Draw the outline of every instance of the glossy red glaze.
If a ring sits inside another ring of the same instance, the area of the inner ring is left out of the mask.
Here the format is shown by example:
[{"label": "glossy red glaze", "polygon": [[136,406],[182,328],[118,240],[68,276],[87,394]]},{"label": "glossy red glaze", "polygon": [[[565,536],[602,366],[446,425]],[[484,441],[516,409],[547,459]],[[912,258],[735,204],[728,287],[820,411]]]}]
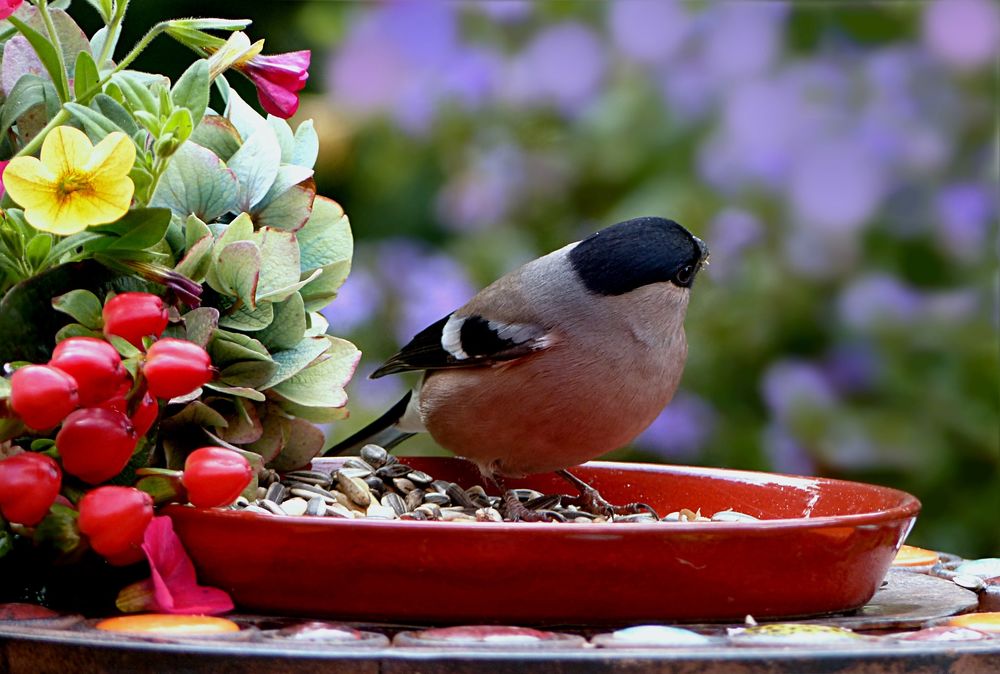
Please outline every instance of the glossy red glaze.
[{"label": "glossy red glaze", "polygon": [[[851,482],[709,468],[594,462],[573,470],[612,502],[645,501],[663,514],[688,507],[709,514],[729,508],[763,519],[749,523],[560,524],[550,523],[459,523],[278,517],[170,505],[166,510],[198,569],[200,582],[227,589],[242,609],[357,620],[428,623],[603,624],[667,621],[742,620],[748,613],[758,617],[797,616],[843,611],[861,606],[873,596],[921,506],[912,495],[888,488]],[[402,458],[416,468],[467,487],[482,482],[471,463],[449,458]],[[510,482],[545,492],[567,492],[566,482],[551,474]],[[340,459],[318,459],[312,467],[330,471]]]}]

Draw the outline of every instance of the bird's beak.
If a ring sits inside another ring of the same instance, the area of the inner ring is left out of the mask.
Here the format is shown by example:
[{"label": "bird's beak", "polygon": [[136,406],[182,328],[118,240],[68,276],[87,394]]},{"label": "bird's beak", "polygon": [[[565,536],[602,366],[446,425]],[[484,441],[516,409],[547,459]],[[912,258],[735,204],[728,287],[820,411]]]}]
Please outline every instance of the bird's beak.
[{"label": "bird's beak", "polygon": [[699,249],[700,254],[699,265],[699,270],[709,265],[710,251],[704,241],[697,237],[693,237]]}]

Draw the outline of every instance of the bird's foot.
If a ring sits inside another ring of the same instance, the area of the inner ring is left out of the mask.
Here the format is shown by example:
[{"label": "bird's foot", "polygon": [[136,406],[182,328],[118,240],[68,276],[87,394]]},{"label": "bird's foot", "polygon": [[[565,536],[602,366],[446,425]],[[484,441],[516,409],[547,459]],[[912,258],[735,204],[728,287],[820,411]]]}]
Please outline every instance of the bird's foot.
[{"label": "bird's foot", "polygon": [[527,507],[520,501],[514,491],[510,490],[506,490],[503,495],[502,500],[503,507],[501,511],[505,520],[528,522],[541,522],[564,521],[566,519],[553,511],[541,510],[534,510]]},{"label": "bird's foot", "polygon": [[631,515],[647,513],[659,521],[659,514],[648,504],[636,502],[623,505],[615,505],[608,502],[596,489],[565,470],[555,472],[578,490],[579,495],[574,497],[564,497],[562,501],[564,505],[575,505],[581,509],[592,514],[607,517]]}]

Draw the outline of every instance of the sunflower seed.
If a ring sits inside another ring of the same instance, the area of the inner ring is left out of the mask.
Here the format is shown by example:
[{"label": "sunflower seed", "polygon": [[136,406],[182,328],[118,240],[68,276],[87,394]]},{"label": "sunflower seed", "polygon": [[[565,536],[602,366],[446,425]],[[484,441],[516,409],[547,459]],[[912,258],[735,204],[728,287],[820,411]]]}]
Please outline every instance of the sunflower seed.
[{"label": "sunflower seed", "polygon": [[425,492],[421,489],[415,489],[408,493],[405,498],[405,503],[408,511],[413,511],[424,502]]},{"label": "sunflower seed", "polygon": [[326,488],[332,485],[333,481],[330,474],[319,471],[304,470],[302,471],[292,471],[284,475],[284,482],[298,482],[320,486]]},{"label": "sunflower seed", "polygon": [[267,493],[267,489],[265,487],[259,486],[256,491],[256,498],[261,499],[265,498]]},{"label": "sunflower seed", "polygon": [[475,501],[467,494],[465,490],[455,483],[450,483],[446,489],[445,494],[453,504],[465,507],[475,507],[476,505]]},{"label": "sunflower seed", "polygon": [[476,511],[475,516],[477,521],[502,522],[503,518],[499,511],[494,508],[490,507],[488,508],[482,508]]},{"label": "sunflower seed", "polygon": [[384,480],[390,480],[403,477],[410,473],[412,469],[404,464],[396,463],[394,464],[384,465],[375,471],[375,475]]},{"label": "sunflower seed", "polygon": [[356,478],[352,478],[341,472],[338,475],[337,481],[339,489],[353,502],[365,509],[371,502],[371,493],[367,484]]},{"label": "sunflower seed", "polygon": [[744,513],[731,510],[726,510],[712,514],[711,521],[720,522],[745,522],[758,521],[758,518],[752,516]]},{"label": "sunflower seed", "polygon": [[427,517],[427,519],[438,520],[441,516],[441,510],[439,506],[431,503],[425,503],[414,510],[414,513],[423,512]]},{"label": "sunflower seed", "polygon": [[415,484],[421,486],[425,486],[430,484],[435,479],[423,471],[413,470],[406,476]]},{"label": "sunflower seed", "polygon": [[381,501],[381,505],[391,508],[395,511],[397,515],[401,515],[407,511],[407,507],[405,502],[402,497],[395,493],[389,492],[382,497]]},{"label": "sunflower seed", "polygon": [[325,515],[327,509],[327,505],[323,497],[317,495],[313,497],[307,502],[307,506],[304,514],[308,516],[321,516]]},{"label": "sunflower seed", "polygon": [[451,500],[447,495],[436,492],[427,492],[424,496],[424,503],[439,506],[446,506],[451,505]]},{"label": "sunflower seed", "polygon": [[269,486],[266,491],[265,498],[275,503],[280,504],[286,495],[286,488],[282,483],[276,482]]},{"label": "sunflower seed", "polygon": [[279,515],[283,515],[288,514],[278,504],[268,500],[264,499],[265,500],[259,500],[256,505],[263,508],[267,510],[272,514]]},{"label": "sunflower seed", "polygon": [[343,467],[338,472],[338,476],[344,476],[350,478],[363,478],[372,475],[372,471],[366,468],[359,468],[355,467],[353,468]]},{"label": "sunflower seed", "polygon": [[272,515],[271,511],[253,504],[249,504],[241,510],[244,512],[250,512],[267,515]]},{"label": "sunflower seed", "polygon": [[308,506],[307,502],[305,499],[298,497],[287,499],[278,507],[284,512],[282,513],[292,516],[301,516],[305,514]]},{"label": "sunflower seed", "polygon": [[303,498],[310,502],[314,498],[318,498],[327,504],[332,504],[338,502],[332,493],[322,494],[318,494],[310,490],[294,487],[289,490],[289,493],[293,496]]},{"label": "sunflower seed", "polygon": [[326,506],[326,515],[331,517],[351,519],[355,517],[355,512],[344,506],[338,503]]},{"label": "sunflower seed", "polygon": [[543,496],[543,493],[530,489],[515,489],[511,490],[521,503]]},{"label": "sunflower seed", "polygon": [[404,495],[406,495],[417,489],[416,485],[410,480],[406,478],[394,478],[392,481],[393,486]]},{"label": "sunflower seed", "polygon": [[393,508],[380,505],[376,503],[371,504],[366,511],[366,517],[374,519],[396,519],[398,516],[396,512]]},{"label": "sunflower seed", "polygon": [[360,453],[360,458],[377,469],[383,466],[386,462],[388,455],[387,451],[383,448],[374,444],[368,444],[361,448]]},{"label": "sunflower seed", "polygon": [[524,502],[524,507],[530,510],[548,510],[560,505],[562,495],[558,494],[554,494],[550,495],[545,495],[534,498]]}]

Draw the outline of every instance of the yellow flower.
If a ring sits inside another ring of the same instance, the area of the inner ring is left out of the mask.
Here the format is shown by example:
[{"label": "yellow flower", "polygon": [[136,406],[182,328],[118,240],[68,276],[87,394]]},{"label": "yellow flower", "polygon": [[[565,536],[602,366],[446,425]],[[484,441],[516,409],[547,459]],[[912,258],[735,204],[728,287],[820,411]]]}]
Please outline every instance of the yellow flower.
[{"label": "yellow flower", "polygon": [[52,130],[44,140],[39,159],[32,157],[19,157],[12,159],[3,174],[3,184],[11,198],[23,207],[26,220],[36,229],[60,235],[74,234],[92,226],[116,221],[128,211],[135,187],[128,175],[135,161],[135,146],[123,132],[112,132],[94,147],[83,132],[67,125]]}]

